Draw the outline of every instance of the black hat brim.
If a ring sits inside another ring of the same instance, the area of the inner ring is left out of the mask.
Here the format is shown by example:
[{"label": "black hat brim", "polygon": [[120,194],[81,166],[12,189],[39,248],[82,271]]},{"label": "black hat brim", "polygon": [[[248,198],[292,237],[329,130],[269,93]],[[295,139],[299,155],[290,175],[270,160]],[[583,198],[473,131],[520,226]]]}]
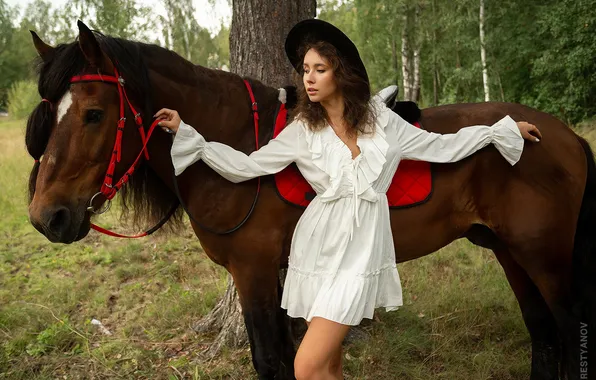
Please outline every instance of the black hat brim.
[{"label": "black hat brim", "polygon": [[287,36],[285,43],[285,48],[286,54],[292,66],[296,71],[300,72],[303,59],[300,51],[303,44],[307,42],[311,42],[326,41],[335,47],[340,55],[340,59],[347,61],[366,82],[369,82],[367,73],[358,51],[354,43],[339,29],[333,25],[322,20],[314,19],[308,19],[299,22],[291,29]]}]

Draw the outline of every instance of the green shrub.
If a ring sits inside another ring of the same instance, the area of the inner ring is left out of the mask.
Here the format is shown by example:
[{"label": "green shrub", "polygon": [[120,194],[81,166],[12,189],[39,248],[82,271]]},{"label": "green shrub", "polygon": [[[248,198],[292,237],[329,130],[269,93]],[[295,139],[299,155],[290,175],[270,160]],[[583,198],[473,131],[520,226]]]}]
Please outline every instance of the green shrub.
[{"label": "green shrub", "polygon": [[37,89],[37,85],[32,81],[18,81],[12,85],[8,95],[8,114],[14,119],[22,119],[28,117],[29,115],[40,101]]}]

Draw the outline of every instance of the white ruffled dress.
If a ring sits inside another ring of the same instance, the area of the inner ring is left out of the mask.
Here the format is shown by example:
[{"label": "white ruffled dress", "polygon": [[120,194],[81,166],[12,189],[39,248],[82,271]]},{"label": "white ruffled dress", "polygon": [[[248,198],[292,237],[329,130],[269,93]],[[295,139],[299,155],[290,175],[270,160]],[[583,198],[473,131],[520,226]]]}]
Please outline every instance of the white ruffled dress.
[{"label": "white ruffled dress", "polygon": [[507,116],[492,126],[474,126],[463,128],[455,134],[438,134],[425,131],[412,126],[380,102],[372,102],[377,115],[373,134],[359,136],[357,140],[361,153],[353,160],[350,150],[329,125],[321,131],[311,132],[301,120],[295,120],[266,145],[249,155],[217,142],[208,142],[191,126],[182,122],[172,144],[171,154],[176,176],[200,159],[230,181],[239,182],[260,176],[275,174],[294,161],[317,194],[302,215],[294,231],[281,305],[291,317],[301,317],[309,321],[314,317],[320,317],[346,325],[358,325],[363,318],[372,318],[375,308],[384,307],[387,311],[395,310],[402,305],[402,290],[397,269],[386,193],[401,159],[420,160],[442,163],[458,161],[492,143],[512,166],[518,161],[522,153],[524,141],[514,120]]}]

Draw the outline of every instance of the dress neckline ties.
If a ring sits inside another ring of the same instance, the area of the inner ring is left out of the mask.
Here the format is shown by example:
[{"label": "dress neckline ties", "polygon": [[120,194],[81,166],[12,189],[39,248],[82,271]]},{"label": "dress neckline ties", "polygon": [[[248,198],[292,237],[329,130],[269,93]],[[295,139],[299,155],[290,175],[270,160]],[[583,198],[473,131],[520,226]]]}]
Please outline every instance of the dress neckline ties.
[{"label": "dress neckline ties", "polygon": [[356,157],[352,161],[352,173],[351,171],[352,179],[352,218],[350,230],[350,241],[353,241],[354,223],[358,229],[360,226],[359,209],[359,205],[360,201],[358,191],[358,182],[357,178],[359,165],[361,160],[362,152]]}]

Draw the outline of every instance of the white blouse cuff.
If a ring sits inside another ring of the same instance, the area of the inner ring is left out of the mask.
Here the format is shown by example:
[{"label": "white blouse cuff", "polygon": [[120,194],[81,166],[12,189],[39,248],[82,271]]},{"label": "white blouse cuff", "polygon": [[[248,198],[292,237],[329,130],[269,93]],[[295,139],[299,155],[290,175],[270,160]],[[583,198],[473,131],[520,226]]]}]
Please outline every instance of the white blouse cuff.
[{"label": "white blouse cuff", "polygon": [[193,128],[187,124],[181,121],[177,132],[174,137],[171,153],[172,162],[174,167],[176,176],[180,175],[186,168],[202,158],[206,143],[204,137]]},{"label": "white blouse cuff", "polygon": [[524,145],[524,140],[516,123],[510,116],[505,116],[505,117],[493,125],[491,129],[492,135],[492,142],[501,154],[512,166],[516,164],[521,157]]}]

